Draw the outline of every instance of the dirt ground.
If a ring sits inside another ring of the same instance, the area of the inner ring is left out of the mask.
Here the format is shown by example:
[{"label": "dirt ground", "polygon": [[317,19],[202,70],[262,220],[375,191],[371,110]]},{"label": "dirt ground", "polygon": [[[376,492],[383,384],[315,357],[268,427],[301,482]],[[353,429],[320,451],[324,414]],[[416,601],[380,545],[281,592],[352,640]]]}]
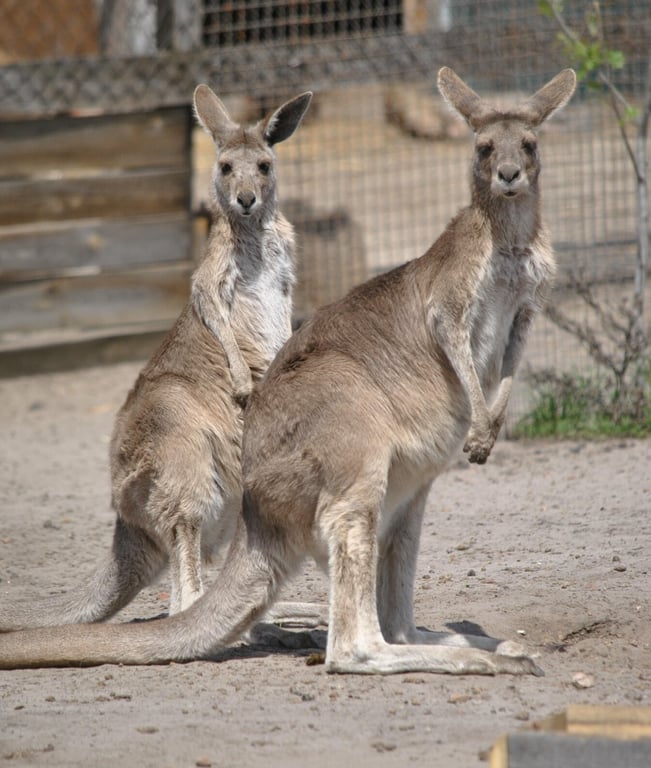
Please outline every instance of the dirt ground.
[{"label": "dirt ground", "polygon": [[[546,677],[458,677],[412,674],[381,677],[329,676],[322,666],[307,666],[305,652],[266,646],[238,647],[218,661],[149,668],[102,667],[91,669],[39,670],[0,673],[0,766],[141,766],[146,767],[231,766],[402,766],[413,764],[455,768],[480,765],[494,739],[574,703],[651,704],[651,579],[649,575],[651,546],[651,441],[629,441],[530,443],[500,441],[486,467],[469,466],[461,457],[434,485],[424,526],[415,600],[418,623],[436,629],[468,621],[494,636],[521,639],[539,655]],[[136,373],[137,365],[124,365],[0,381],[0,600],[37,590],[60,591],[84,576],[110,543],[113,521],[109,508],[107,446],[113,417]],[[152,616],[166,610],[166,582],[143,593],[117,620]],[[287,592],[287,597],[324,600],[327,593],[325,578],[310,567]],[[581,689],[572,684],[575,673],[585,673],[591,686]]]}]

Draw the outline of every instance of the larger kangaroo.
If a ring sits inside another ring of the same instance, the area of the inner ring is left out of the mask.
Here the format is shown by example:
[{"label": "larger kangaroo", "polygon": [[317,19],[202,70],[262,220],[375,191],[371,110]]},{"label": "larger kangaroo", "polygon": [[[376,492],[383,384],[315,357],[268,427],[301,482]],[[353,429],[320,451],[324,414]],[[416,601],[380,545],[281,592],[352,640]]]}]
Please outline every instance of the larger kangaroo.
[{"label": "larger kangaroo", "polygon": [[489,455],[503,420],[513,378],[528,332],[554,270],[553,254],[541,222],[536,127],[570,98],[576,85],[573,71],[563,71],[519,107],[508,111],[493,110],[450,69],[442,68],[438,77],[439,90],[476,132],[471,204],[460,212],[425,255],[356,288],[342,300],[322,309],[287,342],[248,401],[243,440],[244,500],[235,535],[216,585],[184,613],[144,624],[66,627],[0,636],[0,667],[114,663],[141,664],[202,658],[238,639],[273,603],[283,583],[309,554],[330,572],[330,620],[326,654],[327,671],[356,673],[437,672],[460,673],[539,673],[537,665],[518,644],[417,630],[411,609],[415,566],[425,501],[432,482],[462,447],[472,462],[483,463]]},{"label": "larger kangaroo", "polygon": [[0,630],[104,620],[122,608],[169,563],[172,583],[170,613],[186,609],[202,593],[201,560],[231,538],[242,495],[240,457],[243,403],[291,331],[294,244],[292,227],[278,210],[273,145],[292,136],[310,103],[310,92],[287,102],[256,126],[244,129],[231,120],[223,104],[206,84],[195,89],[194,106],[199,121],[214,139],[216,151],[212,190],[214,223],[205,256],[193,277],[190,300],[164,341],[140,374],[116,418],[110,449],[112,505],[117,514],[112,551],[87,582],[67,595],[0,605]]}]

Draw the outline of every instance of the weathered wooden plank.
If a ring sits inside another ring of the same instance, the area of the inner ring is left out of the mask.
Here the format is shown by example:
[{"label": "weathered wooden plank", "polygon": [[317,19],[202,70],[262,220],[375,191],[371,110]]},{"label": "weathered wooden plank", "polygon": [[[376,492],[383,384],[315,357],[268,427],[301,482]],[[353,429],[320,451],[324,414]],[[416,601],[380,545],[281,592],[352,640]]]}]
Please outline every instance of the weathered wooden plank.
[{"label": "weathered wooden plank", "polygon": [[490,768],[550,768],[555,766],[573,768],[648,768],[651,764],[651,740],[646,739],[634,740],[611,739],[597,736],[585,737],[556,732],[520,732],[501,739],[492,750],[490,761]]},{"label": "weathered wooden plank", "polygon": [[116,169],[151,168],[184,169],[189,163],[192,118],[189,108],[161,108],[153,112],[75,117],[63,116],[33,120],[0,122],[0,178],[42,176],[55,171],[65,175],[79,169]]},{"label": "weathered wooden plank", "polygon": [[95,175],[85,177],[46,179],[36,181],[6,180],[0,182],[0,225],[11,225],[37,221],[58,221],[69,219],[146,215],[188,210],[190,205],[190,169],[174,171],[161,170],[132,171],[127,173]]},{"label": "weathered wooden plank", "polygon": [[171,320],[161,323],[143,323],[104,329],[100,331],[81,331],[67,334],[51,335],[46,339],[31,339],[29,343],[15,344],[0,344],[0,377],[5,378],[66,370],[129,361],[146,360],[161,343],[172,324]]},{"label": "weathered wooden plank", "polygon": [[571,734],[585,735],[595,734],[618,738],[639,738],[643,737],[651,739],[651,707],[615,705],[570,705],[562,712],[541,725],[544,729],[561,730]]},{"label": "weathered wooden plank", "polygon": [[172,49],[178,51],[191,51],[199,48],[202,43],[202,30],[204,10],[202,0],[158,0],[158,16],[159,24],[157,37],[159,48],[164,49]]},{"label": "weathered wooden plank", "polygon": [[96,219],[55,223],[50,222],[0,228],[0,282],[20,281],[74,274],[90,274],[102,271],[113,271],[157,263],[175,262],[192,259],[192,225],[187,213],[178,213],[151,217],[110,220]]},{"label": "weathered wooden plank", "polygon": [[574,768],[646,768],[651,765],[651,708],[642,706],[586,705],[569,705],[565,710],[534,724],[533,729],[501,736],[495,743],[490,754],[489,768],[548,768],[552,766],[570,766]]},{"label": "weathered wooden plank", "polygon": [[178,265],[118,273],[55,279],[21,284],[6,284],[0,287],[0,343],[20,344],[22,340],[28,341],[31,334],[54,329],[72,329],[77,330],[106,328],[122,324],[171,321],[179,314],[188,296],[191,267],[186,262]]}]

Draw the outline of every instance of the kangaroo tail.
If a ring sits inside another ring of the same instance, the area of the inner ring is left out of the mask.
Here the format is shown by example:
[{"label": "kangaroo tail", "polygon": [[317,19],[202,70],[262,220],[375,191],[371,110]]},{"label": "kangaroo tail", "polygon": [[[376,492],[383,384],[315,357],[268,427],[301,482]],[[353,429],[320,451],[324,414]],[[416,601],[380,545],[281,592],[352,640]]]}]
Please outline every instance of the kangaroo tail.
[{"label": "kangaroo tail", "polygon": [[139,623],[74,625],[0,634],[0,668],[91,666],[102,664],[156,664],[205,658],[238,639],[258,620],[263,616],[277,595],[282,577],[288,573],[288,565],[249,542],[241,520],[217,583],[187,610],[168,618]]},{"label": "kangaroo tail", "polygon": [[159,547],[144,531],[132,528],[119,517],[116,522],[112,547],[108,555],[85,583],[74,588],[69,593],[13,602],[1,602],[0,607],[0,632],[51,626],[102,621],[110,617],[130,602],[142,588],[151,582],[166,565],[166,556]]}]

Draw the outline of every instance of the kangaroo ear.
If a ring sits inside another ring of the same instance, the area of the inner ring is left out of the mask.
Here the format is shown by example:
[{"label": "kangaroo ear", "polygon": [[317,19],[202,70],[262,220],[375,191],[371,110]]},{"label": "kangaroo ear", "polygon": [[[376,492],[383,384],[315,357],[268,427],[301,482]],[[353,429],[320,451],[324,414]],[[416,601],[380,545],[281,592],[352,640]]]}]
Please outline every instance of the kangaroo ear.
[{"label": "kangaroo ear", "polygon": [[492,110],[488,107],[477,93],[473,90],[449,67],[442,67],[438,73],[437,83],[439,91],[448,104],[452,107],[462,116],[472,129],[476,130],[479,124]]},{"label": "kangaroo ear", "polygon": [[534,128],[567,103],[573,94],[576,86],[576,76],[574,71],[568,68],[563,70],[528,99],[524,103],[520,109]]},{"label": "kangaroo ear", "polygon": [[196,87],[193,98],[194,110],[200,124],[213,138],[217,145],[222,144],[226,136],[239,126],[231,120],[223,103],[207,85],[202,84]]},{"label": "kangaroo ear", "polygon": [[287,139],[295,132],[308,108],[312,98],[312,92],[306,92],[285,103],[274,112],[262,123],[264,140],[271,146]]}]

